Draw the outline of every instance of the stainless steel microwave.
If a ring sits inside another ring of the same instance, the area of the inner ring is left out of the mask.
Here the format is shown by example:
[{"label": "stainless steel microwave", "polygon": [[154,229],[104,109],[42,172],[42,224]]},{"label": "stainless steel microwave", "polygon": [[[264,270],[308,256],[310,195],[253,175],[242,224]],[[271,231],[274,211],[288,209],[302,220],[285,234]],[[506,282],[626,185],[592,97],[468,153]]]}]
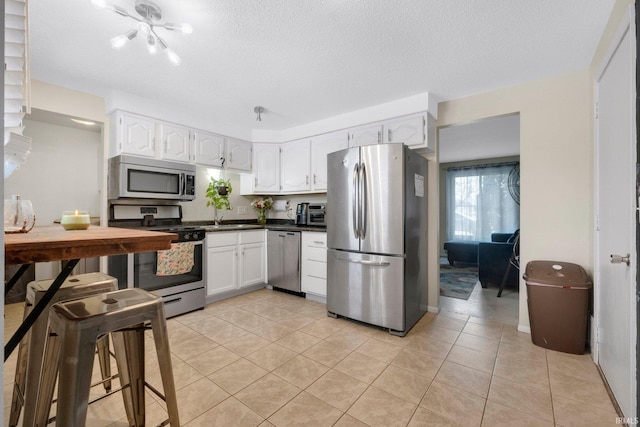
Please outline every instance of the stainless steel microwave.
[{"label": "stainless steel microwave", "polygon": [[195,191],[196,169],[195,165],[184,164],[175,162],[124,155],[120,155],[109,159],[108,172],[108,198],[112,200],[125,198],[148,199],[158,199],[184,201],[190,201],[195,199]]}]

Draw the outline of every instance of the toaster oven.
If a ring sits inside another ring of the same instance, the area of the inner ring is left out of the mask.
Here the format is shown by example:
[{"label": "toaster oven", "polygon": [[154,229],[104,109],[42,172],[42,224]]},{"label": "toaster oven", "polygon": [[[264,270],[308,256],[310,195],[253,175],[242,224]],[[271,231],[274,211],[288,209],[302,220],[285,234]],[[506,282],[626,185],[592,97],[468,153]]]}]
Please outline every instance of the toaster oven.
[{"label": "toaster oven", "polygon": [[314,204],[310,203],[308,207],[308,211],[307,224],[317,226],[326,226],[325,218],[326,210],[326,203],[322,203]]}]

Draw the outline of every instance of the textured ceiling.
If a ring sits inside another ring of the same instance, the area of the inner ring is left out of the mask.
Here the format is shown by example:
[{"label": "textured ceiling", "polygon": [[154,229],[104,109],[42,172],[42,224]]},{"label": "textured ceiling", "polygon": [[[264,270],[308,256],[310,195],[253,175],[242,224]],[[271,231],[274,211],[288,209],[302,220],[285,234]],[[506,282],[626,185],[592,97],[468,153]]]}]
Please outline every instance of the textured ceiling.
[{"label": "textured ceiling", "polygon": [[[247,132],[251,129],[283,129],[428,91],[443,101],[588,67],[615,0],[209,0],[154,0],[163,8],[163,21],[192,23],[194,30],[190,35],[158,30],[182,59],[181,66],[172,66],[164,55],[149,56],[143,40],[136,38],[120,51],[111,50],[109,39],[130,29],[133,21],[106,10],[95,9],[89,0],[31,0],[32,78],[102,96],[119,91],[157,102],[219,125]],[[262,122],[256,122],[253,107],[261,104],[266,110]],[[133,0],[114,0],[116,4],[133,13]]]}]

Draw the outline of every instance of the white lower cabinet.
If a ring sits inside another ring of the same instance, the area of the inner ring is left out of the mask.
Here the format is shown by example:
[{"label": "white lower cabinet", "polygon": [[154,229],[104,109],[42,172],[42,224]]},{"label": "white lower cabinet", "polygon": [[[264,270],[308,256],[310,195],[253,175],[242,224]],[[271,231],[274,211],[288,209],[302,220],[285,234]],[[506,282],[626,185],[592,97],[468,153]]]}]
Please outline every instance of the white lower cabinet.
[{"label": "white lower cabinet", "polygon": [[327,288],[326,274],[327,270],[327,245],[326,232],[302,232],[301,241],[301,291],[326,298]]},{"label": "white lower cabinet", "polygon": [[265,283],[265,245],[264,230],[236,231],[207,233],[207,295],[214,295],[243,288],[252,285]]}]

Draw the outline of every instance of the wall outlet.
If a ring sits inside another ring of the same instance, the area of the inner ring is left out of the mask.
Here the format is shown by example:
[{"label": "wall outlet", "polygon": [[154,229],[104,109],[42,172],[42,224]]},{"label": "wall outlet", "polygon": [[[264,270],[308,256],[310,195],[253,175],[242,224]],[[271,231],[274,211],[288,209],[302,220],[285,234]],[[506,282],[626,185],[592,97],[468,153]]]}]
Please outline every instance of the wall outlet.
[{"label": "wall outlet", "polygon": [[247,212],[247,207],[245,206],[238,206],[238,213],[239,215],[246,214]]}]

